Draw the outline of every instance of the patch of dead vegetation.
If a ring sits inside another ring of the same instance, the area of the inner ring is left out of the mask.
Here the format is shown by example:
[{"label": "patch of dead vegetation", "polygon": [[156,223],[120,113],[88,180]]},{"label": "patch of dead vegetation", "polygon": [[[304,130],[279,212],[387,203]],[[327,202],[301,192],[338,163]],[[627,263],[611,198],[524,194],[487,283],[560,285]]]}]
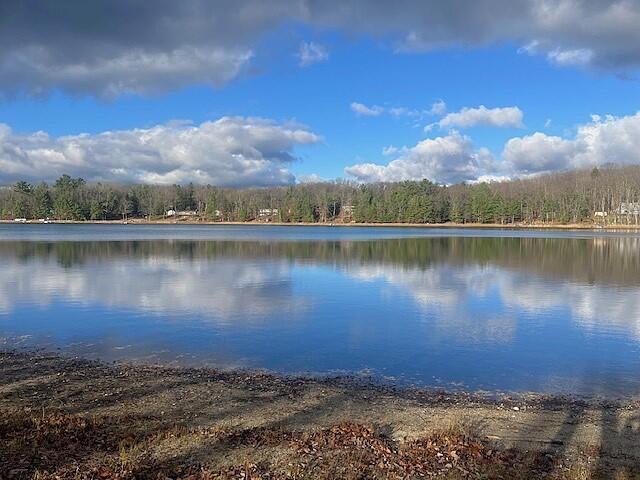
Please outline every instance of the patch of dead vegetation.
[{"label": "patch of dead vegetation", "polygon": [[[345,422],[311,432],[297,432],[277,427],[252,428],[241,430],[213,427],[194,430],[181,427],[170,427],[160,431],[143,428],[146,424],[155,426],[153,419],[134,417],[111,419],[107,417],[89,417],[57,411],[37,412],[26,410],[0,411],[0,442],[4,447],[0,452],[0,479],[15,479],[153,479],[164,478],[198,480],[221,479],[267,479],[450,478],[510,478],[514,479],[538,477],[558,478],[558,460],[549,455],[532,455],[512,450],[500,450],[461,428],[432,433],[413,441],[397,444],[374,426]],[[159,458],[154,454],[155,448],[167,439],[188,435],[195,448],[205,439],[229,450],[249,448],[259,459],[261,450],[277,447],[285,454],[276,456],[270,461],[246,462],[213,469],[206,464],[190,462],[187,457]]]}]

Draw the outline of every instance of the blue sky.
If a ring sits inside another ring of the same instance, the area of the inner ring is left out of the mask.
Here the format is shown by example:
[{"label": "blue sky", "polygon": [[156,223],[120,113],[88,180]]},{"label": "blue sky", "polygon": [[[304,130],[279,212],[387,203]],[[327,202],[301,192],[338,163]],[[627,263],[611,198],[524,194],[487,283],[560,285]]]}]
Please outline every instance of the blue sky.
[{"label": "blue sky", "polygon": [[[325,12],[306,13],[303,21],[283,13],[263,14],[258,3],[244,1],[255,34],[222,33],[212,38],[182,29],[178,20],[173,34],[152,39],[128,30],[131,40],[121,44],[96,27],[96,32],[77,26],[84,18],[64,11],[55,20],[33,19],[16,7],[16,19],[23,15],[27,31],[9,53],[0,54],[0,73],[10,80],[0,82],[0,181],[7,184],[19,178],[50,180],[63,173],[82,175],[91,180],[163,183],[191,181],[233,186],[283,184],[313,178],[379,181],[427,178],[443,183],[508,178],[570,168],[588,168],[606,163],[640,163],[640,84],[635,77],[640,61],[637,32],[628,30],[624,19],[640,12],[634,2],[604,1],[600,10],[591,10],[588,2],[571,2],[577,34],[554,32],[563,16],[522,34],[509,33],[508,17],[487,28],[472,7],[468,13],[423,11],[420,2],[405,1],[410,13],[413,6],[418,21],[395,19],[378,4],[370,19],[361,2],[346,3],[344,18],[328,19]],[[480,108],[486,107],[467,121],[426,128],[450,115]],[[579,22],[585,27],[595,24],[609,34],[604,42],[597,36],[585,39]],[[211,26],[225,14],[224,2],[210,2]],[[52,31],[49,43],[30,31],[40,22]],[[502,119],[505,113],[493,109],[511,109],[523,117],[520,123]],[[380,113],[374,116],[358,114],[352,106],[355,102]],[[350,8],[355,9],[362,28],[349,26]],[[537,20],[540,1],[523,1]],[[77,53],[70,47],[79,40],[86,40],[86,52]],[[446,103],[446,111],[427,113],[437,101]],[[438,38],[423,39],[435,28],[442,32]],[[312,51],[305,64],[299,56],[304,49]],[[63,32],[78,30],[75,38],[65,40]],[[469,25],[480,31],[464,40]],[[155,12],[139,13],[153,23]],[[383,155],[384,147],[395,146],[394,153]],[[127,13],[127,0],[115,2]],[[392,26],[379,22],[388,13]],[[212,129],[199,128],[212,121]]]}]

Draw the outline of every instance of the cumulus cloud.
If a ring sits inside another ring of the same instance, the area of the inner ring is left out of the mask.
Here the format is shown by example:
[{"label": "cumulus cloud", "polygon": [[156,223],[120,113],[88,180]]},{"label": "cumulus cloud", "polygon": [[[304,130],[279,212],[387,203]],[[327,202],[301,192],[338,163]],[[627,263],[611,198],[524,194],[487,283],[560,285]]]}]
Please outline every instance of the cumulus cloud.
[{"label": "cumulus cloud", "polygon": [[369,163],[362,163],[345,168],[346,174],[360,181],[369,182],[377,182],[428,179],[448,184],[477,179],[480,175],[489,170],[493,169],[494,159],[487,149],[474,150],[470,138],[454,131],[447,136],[423,140],[413,147],[402,150],[402,154],[386,165],[380,165]]},{"label": "cumulus cloud", "polygon": [[94,135],[87,134],[53,137],[44,132],[25,134],[14,133],[7,125],[0,124],[0,182],[9,183],[19,179],[31,181],[53,179],[64,173],[85,178],[90,181],[111,181],[167,184],[190,182],[226,186],[279,185],[293,183],[294,177],[287,167],[296,159],[293,152],[295,145],[313,144],[321,139],[315,134],[302,126],[281,124],[258,118],[224,117],[217,120],[195,125],[186,125],[180,122],[143,129],[109,131]]},{"label": "cumulus cloud", "polygon": [[530,174],[576,168],[588,168],[609,163],[624,165],[640,163],[640,111],[634,115],[619,117],[607,116],[603,118],[594,114],[591,122],[579,126],[574,139],[567,139],[538,132],[528,136],[510,139],[505,145],[503,153],[504,168],[518,174]]},{"label": "cumulus cloud", "polygon": [[355,113],[360,116],[378,116],[384,112],[384,108],[376,105],[368,106],[358,102],[352,102],[350,105],[351,110]]},{"label": "cumulus cloud", "polygon": [[434,102],[431,107],[429,111],[430,115],[438,115],[436,116],[442,115],[446,113],[447,107],[446,103],[442,100],[437,100],[439,101]]},{"label": "cumulus cloud", "polygon": [[575,138],[564,138],[539,132],[509,139],[504,146],[501,158],[496,158],[485,148],[474,149],[470,138],[455,131],[446,136],[423,140],[412,147],[387,146],[382,151],[383,155],[396,157],[387,164],[361,163],[345,168],[345,173],[359,181],[372,182],[414,180],[425,178],[447,184],[463,182],[497,181],[556,171],[590,168],[607,164],[627,165],[640,163],[640,111],[634,115],[620,117],[592,115],[591,122],[578,126]]},{"label": "cumulus cloud", "polygon": [[[442,128],[453,128],[451,127],[466,128],[480,126],[488,126],[502,128],[523,128],[523,112],[517,107],[488,108],[482,105],[476,108],[464,108],[457,112],[453,112],[448,114],[436,124]],[[434,125],[428,125],[425,130],[431,129]]]},{"label": "cumulus cloud", "polygon": [[[63,8],[53,3],[43,5],[35,0],[18,1],[10,0],[0,5],[0,18],[7,19],[0,30],[0,90],[5,94],[16,92],[43,94],[58,88],[77,93],[112,97],[126,93],[148,94],[195,84],[222,85],[240,74],[254,54],[255,46],[264,35],[292,22],[386,39],[393,38],[399,51],[425,51],[458,45],[473,47],[504,41],[518,42],[528,47],[529,54],[545,55],[553,62],[565,65],[583,64],[615,70],[638,68],[640,64],[640,3],[627,0],[457,0],[453,9],[449,3],[436,0],[402,0],[400,7],[389,2],[288,0],[272,3],[255,0],[161,0],[145,3],[122,0],[66,1]],[[323,58],[309,43],[310,58]]]},{"label": "cumulus cloud", "polygon": [[300,45],[298,53],[299,66],[305,67],[328,60],[329,58],[329,53],[325,46],[312,42],[304,42]]}]

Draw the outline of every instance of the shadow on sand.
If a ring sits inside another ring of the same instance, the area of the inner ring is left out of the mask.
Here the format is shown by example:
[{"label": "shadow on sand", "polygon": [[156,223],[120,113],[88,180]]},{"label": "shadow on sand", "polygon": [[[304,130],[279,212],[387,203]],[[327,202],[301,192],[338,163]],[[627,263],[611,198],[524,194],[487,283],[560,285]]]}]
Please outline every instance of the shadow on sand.
[{"label": "shadow on sand", "polygon": [[[584,376],[585,400],[542,398],[524,412],[515,414],[511,406],[470,396],[387,390],[340,380],[291,379],[267,375],[153,367],[112,367],[96,363],[30,354],[0,354],[0,445],[0,479],[50,477],[76,478],[80,471],[86,477],[157,478],[159,473],[176,477],[215,472],[225,478],[276,478],[342,478],[397,478],[418,478],[427,469],[450,478],[640,478],[640,414],[635,403],[610,399],[623,380],[595,370]],[[443,431],[443,419],[451,417],[473,424],[474,436],[464,429]]]}]

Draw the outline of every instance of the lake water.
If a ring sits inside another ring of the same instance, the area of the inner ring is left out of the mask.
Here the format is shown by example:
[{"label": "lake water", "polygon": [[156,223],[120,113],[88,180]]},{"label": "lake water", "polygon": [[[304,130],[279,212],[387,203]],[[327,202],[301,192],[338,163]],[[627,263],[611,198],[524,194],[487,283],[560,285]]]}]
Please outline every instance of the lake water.
[{"label": "lake water", "polygon": [[527,391],[618,396],[640,394],[640,235],[620,233],[497,230],[297,227],[90,225],[5,225],[0,225],[0,349],[41,348],[100,359],[238,368],[263,368],[277,372],[319,374],[357,373],[397,383],[496,391]]}]

